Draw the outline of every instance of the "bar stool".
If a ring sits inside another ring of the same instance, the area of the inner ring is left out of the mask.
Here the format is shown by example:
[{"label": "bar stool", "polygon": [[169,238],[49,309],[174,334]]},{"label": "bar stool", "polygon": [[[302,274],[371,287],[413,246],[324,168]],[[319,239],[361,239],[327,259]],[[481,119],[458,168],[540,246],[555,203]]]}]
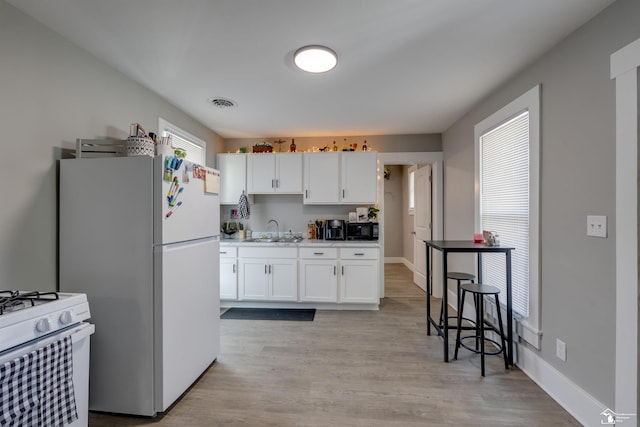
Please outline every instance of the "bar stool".
[{"label": "bar stool", "polygon": [[[475,280],[475,275],[467,273],[461,272],[447,272],[447,279],[456,280],[457,282],[457,302],[459,305],[461,295],[460,288],[462,281],[469,281],[474,284]],[[444,306],[444,300],[442,300],[439,321],[440,328],[443,326]],[[456,319],[457,321],[458,315],[454,316],[448,316],[448,319]],[[474,324],[475,324],[475,321],[467,318],[464,319]],[[449,289],[444,289],[443,292],[445,292]]]},{"label": "bar stool", "polygon": [[[481,284],[472,283],[461,285],[462,295],[458,309],[458,327],[454,357],[457,361],[458,349],[461,346],[473,352],[481,354],[481,375],[485,377],[485,355],[496,355],[503,353],[505,369],[508,369],[508,361],[506,339],[503,329],[501,313],[498,295],[500,291],[497,287]],[[460,332],[463,315],[464,302],[467,292],[473,293],[476,313],[476,334],[461,337]],[[494,295],[497,310],[498,328],[484,319],[484,295]],[[463,343],[463,340],[471,338],[480,342],[480,349],[473,349]],[[485,330],[494,331],[500,335],[500,343],[492,339],[485,337]],[[485,340],[492,342],[497,347],[497,351],[485,351]]]}]

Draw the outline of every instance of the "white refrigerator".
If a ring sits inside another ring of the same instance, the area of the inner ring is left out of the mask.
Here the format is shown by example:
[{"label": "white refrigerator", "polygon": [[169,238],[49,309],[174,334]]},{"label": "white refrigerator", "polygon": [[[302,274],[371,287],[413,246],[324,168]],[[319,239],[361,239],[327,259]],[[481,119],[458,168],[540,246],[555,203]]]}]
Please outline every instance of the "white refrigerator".
[{"label": "white refrigerator", "polygon": [[[170,176],[164,176],[166,157],[140,157],[69,159],[60,160],[59,191],[59,281],[61,291],[86,293],[96,329],[91,345],[89,409],[97,411],[152,416],[167,409],[215,360],[219,353],[219,198],[218,194],[219,176],[214,169],[194,167],[185,162]],[[178,197],[171,201],[170,194]]]}]

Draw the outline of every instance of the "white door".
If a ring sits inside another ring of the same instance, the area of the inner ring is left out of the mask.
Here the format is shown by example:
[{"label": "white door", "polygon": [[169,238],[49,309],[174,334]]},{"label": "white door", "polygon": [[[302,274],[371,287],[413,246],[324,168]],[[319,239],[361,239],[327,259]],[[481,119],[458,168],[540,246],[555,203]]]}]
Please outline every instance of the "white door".
[{"label": "white door", "polygon": [[266,300],[268,296],[268,259],[253,258],[241,259],[239,261],[239,293],[238,298],[241,300]]},{"label": "white door", "polygon": [[377,152],[365,152],[355,153],[347,152],[342,154],[341,170],[342,174],[342,182],[341,195],[343,203],[351,203],[374,204],[377,200]]},{"label": "white door", "polygon": [[302,193],[302,160],[302,153],[282,153],[280,154],[276,154],[277,163],[276,184],[275,191],[281,193],[294,194],[298,194]]},{"label": "white door", "polygon": [[427,165],[416,169],[414,176],[414,199],[415,203],[414,216],[414,283],[424,290],[426,290],[426,247],[424,240],[431,240],[431,165]]},{"label": "white door", "polygon": [[156,411],[163,411],[171,405],[202,373],[218,356],[220,346],[219,317],[219,241],[214,239],[206,239],[193,243],[168,245],[156,248],[156,263],[162,274],[156,279],[156,291],[155,295],[161,311],[156,317],[157,325],[155,361],[163,380],[156,383]]},{"label": "white door", "polygon": [[220,204],[237,205],[241,194],[246,190],[246,154],[237,154],[218,154],[218,161],[217,166],[220,173]]},{"label": "white door", "polygon": [[300,262],[300,301],[329,302],[337,302],[337,260],[305,260]]},{"label": "white door", "polygon": [[220,299],[227,300],[237,300],[237,264],[235,258],[220,258]]},{"label": "white door", "polygon": [[304,153],[304,204],[338,204],[340,201],[340,195],[339,191],[340,183],[340,172],[339,153]]},{"label": "white door", "polygon": [[250,154],[247,159],[247,183],[248,193],[252,194],[253,193],[273,193],[275,190],[275,154]]},{"label": "white door", "polygon": [[271,259],[269,262],[269,300],[290,301],[297,301],[297,261],[294,259]]}]

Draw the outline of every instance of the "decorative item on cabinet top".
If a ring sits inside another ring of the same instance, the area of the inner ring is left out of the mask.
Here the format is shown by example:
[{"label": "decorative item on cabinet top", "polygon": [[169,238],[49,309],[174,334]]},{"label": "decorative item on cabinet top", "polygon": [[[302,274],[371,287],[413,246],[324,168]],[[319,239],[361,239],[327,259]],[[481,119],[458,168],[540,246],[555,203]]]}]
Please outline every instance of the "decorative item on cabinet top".
[{"label": "decorative item on cabinet top", "polygon": [[259,143],[253,146],[253,153],[269,153],[273,152],[273,146],[265,142],[261,143]]}]

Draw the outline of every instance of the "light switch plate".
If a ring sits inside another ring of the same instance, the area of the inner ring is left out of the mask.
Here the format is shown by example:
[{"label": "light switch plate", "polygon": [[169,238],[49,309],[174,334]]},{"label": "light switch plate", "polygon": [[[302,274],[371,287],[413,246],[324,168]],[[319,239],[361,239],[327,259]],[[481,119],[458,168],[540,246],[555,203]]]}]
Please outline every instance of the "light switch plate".
[{"label": "light switch plate", "polygon": [[603,216],[589,215],[587,218],[587,236],[606,238],[607,236],[607,217]]},{"label": "light switch plate", "polygon": [[558,338],[556,341],[556,356],[561,360],[566,363],[566,343],[562,341]]}]

